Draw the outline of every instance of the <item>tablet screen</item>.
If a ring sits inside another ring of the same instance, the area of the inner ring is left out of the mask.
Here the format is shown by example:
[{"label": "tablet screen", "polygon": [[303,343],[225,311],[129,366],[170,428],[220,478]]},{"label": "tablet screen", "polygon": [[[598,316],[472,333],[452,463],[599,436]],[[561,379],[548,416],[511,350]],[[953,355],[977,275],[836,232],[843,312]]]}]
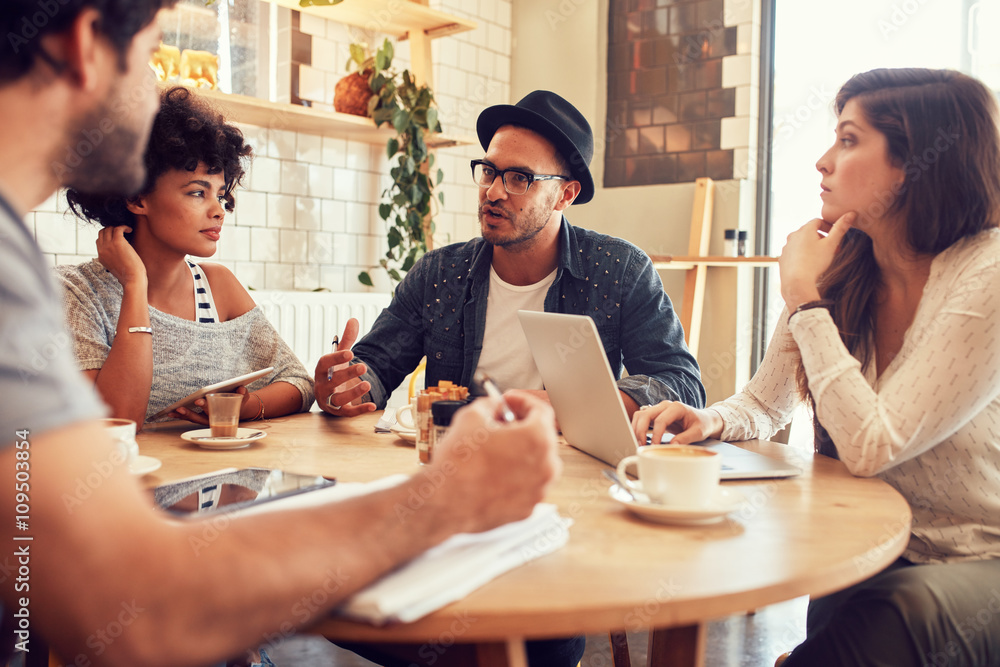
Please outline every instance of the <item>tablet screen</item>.
[{"label": "tablet screen", "polygon": [[155,503],[172,513],[182,515],[215,511],[223,508],[228,511],[335,485],[335,480],[321,476],[289,472],[278,469],[252,468],[239,469],[229,468],[205,475],[169,483],[153,489]]}]

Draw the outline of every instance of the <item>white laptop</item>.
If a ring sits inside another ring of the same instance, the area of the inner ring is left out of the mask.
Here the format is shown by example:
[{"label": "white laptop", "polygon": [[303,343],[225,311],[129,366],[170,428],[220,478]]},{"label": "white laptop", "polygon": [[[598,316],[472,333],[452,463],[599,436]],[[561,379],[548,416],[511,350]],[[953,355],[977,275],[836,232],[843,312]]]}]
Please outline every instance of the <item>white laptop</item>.
[{"label": "white laptop", "polygon": [[[637,446],[630,422],[594,323],[588,316],[520,310],[518,315],[537,367],[541,375],[564,437],[568,444],[615,467],[623,457],[636,453]],[[745,479],[787,477],[800,474],[801,470],[787,463],[716,440],[707,440],[697,444],[720,452],[723,456],[722,479]]]}]

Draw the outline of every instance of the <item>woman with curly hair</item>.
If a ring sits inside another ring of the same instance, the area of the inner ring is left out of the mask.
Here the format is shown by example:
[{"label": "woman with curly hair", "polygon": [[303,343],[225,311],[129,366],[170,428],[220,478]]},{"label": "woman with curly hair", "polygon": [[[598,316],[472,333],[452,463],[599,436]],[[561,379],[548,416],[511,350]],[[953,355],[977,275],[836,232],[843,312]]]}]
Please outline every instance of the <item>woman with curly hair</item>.
[{"label": "woman with curly hair", "polygon": [[[226,213],[233,211],[233,191],[241,181],[252,152],[240,132],[185,88],[177,87],[164,92],[145,156],[146,180],[139,194],[131,198],[93,196],[70,188],[66,194],[73,213],[102,226],[97,239],[97,259],[80,265],[56,267],[63,286],[68,324],[74,335],[77,360],[116,417],[132,419],[139,425],[170,404],[200,387],[270,366],[276,370],[239,391],[244,394],[240,421],[279,416],[309,409],[314,396],[311,377],[235,277],[222,265],[194,262],[189,257],[209,257],[215,253]],[[206,424],[206,414],[181,408],[169,416]]]}]

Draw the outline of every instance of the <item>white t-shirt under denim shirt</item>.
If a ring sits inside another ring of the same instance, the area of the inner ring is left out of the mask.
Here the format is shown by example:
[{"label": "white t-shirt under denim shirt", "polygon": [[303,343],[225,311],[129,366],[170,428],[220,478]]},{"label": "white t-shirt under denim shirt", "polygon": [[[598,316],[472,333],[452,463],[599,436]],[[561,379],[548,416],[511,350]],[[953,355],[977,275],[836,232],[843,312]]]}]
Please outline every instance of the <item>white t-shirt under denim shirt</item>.
[{"label": "white t-shirt under denim shirt", "polygon": [[491,265],[487,310],[482,349],[476,371],[485,373],[502,389],[543,389],[543,382],[532,355],[517,314],[517,310],[544,311],[544,302],[549,288],[555,280],[558,268],[537,283],[524,286],[513,285],[503,281]]}]

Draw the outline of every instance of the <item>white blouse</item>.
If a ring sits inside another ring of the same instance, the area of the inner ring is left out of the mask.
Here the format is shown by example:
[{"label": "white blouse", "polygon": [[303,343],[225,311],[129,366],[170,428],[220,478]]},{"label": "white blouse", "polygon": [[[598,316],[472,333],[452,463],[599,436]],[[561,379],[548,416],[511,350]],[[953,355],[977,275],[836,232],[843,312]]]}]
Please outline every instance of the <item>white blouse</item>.
[{"label": "white blouse", "polygon": [[767,438],[786,424],[799,402],[794,375],[801,354],[819,420],[837,447],[840,458],[855,476],[877,476],[895,487],[909,502],[913,513],[912,536],[904,557],[922,563],[1000,558],[1000,230],[993,229],[956,243],[935,258],[919,306],[898,354],[877,379],[874,362],[863,372],[859,361],[848,353],[828,310],[816,308],[799,313],[787,324],[787,313],[782,316],[760,368],[742,392],[712,406],[724,420],[723,440]]}]

